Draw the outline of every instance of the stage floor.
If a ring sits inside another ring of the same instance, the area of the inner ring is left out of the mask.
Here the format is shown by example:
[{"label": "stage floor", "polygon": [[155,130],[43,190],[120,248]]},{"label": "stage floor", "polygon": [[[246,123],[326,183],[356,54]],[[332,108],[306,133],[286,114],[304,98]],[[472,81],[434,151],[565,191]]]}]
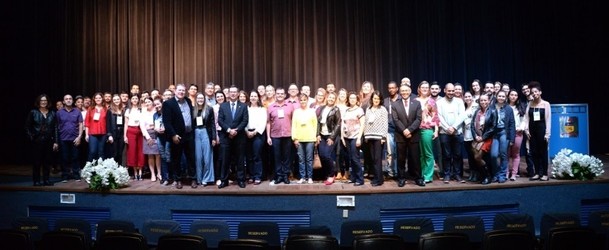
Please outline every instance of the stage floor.
[{"label": "stage floor", "polygon": [[[217,185],[199,186],[193,190],[188,183],[184,183],[183,189],[177,189],[171,185],[163,186],[158,181],[152,182],[149,178],[141,181],[131,180],[128,186],[120,189],[110,191],[110,193],[121,194],[181,194],[194,195],[198,194],[205,195],[291,195],[364,194],[387,193],[430,192],[472,190],[480,190],[559,185],[582,183],[609,183],[609,155],[596,156],[604,162],[605,173],[593,181],[565,180],[551,179],[547,181],[530,181],[526,175],[526,164],[521,163],[521,176],[514,181],[509,180],[504,183],[494,183],[487,185],[472,182],[460,183],[452,180],[448,185],[444,183],[436,177],[432,183],[428,183],[425,187],[416,186],[413,181],[409,180],[405,187],[398,187],[397,182],[387,178],[382,186],[373,187],[370,183],[370,179],[366,179],[364,185],[358,186],[348,183],[337,181],[332,185],[324,185],[323,179],[315,180],[313,184],[296,184],[296,180],[292,180],[290,185],[285,184],[271,185],[269,181],[264,181],[259,185],[247,184],[246,188],[240,188],[235,182],[223,189],[218,189]],[[48,186],[40,187],[32,186],[30,166],[8,165],[1,165],[0,170],[0,191],[37,191],[60,192],[92,192],[85,181],[78,182],[74,180],[64,183],[59,182],[60,174],[51,174],[51,181],[55,182],[54,186]],[[466,171],[464,179],[470,174]]]}]

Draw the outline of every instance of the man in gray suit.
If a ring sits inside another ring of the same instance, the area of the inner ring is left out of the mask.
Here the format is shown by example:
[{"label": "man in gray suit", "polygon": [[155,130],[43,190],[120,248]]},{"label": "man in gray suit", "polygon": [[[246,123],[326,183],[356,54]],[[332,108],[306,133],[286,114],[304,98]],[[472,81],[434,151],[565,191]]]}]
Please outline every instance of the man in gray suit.
[{"label": "man in gray suit", "polygon": [[406,158],[408,158],[408,168],[412,170],[416,184],[420,186],[425,186],[421,172],[419,144],[420,138],[419,128],[421,121],[422,109],[419,101],[411,98],[411,87],[403,83],[400,87],[399,93],[402,98],[395,101],[391,104],[392,110],[391,114],[395,127],[395,142],[397,145],[398,157],[397,161],[398,177],[398,186],[403,187],[406,183]]}]

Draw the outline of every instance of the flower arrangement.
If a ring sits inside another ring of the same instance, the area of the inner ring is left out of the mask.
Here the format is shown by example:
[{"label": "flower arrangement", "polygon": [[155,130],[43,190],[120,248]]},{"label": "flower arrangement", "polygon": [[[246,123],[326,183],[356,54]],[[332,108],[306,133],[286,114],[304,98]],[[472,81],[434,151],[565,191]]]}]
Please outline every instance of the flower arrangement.
[{"label": "flower arrangement", "polygon": [[552,160],[553,167],[552,168],[552,173],[555,178],[586,180],[590,180],[604,173],[602,161],[595,157],[579,153],[573,153],[573,151],[569,149],[563,148],[556,155]]},{"label": "flower arrangement", "polygon": [[97,191],[106,191],[120,188],[126,185],[130,179],[127,168],[121,166],[112,158],[105,159],[99,158],[98,160],[94,160],[91,162],[87,162],[85,166],[81,171],[81,175],[89,185],[89,189]]}]

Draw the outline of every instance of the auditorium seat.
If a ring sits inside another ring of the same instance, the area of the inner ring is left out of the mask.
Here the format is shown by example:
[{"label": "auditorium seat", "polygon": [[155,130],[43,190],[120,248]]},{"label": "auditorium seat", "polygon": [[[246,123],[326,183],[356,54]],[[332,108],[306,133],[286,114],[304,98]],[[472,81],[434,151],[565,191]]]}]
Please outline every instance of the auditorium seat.
[{"label": "auditorium seat", "polygon": [[575,213],[544,213],[541,218],[539,238],[542,245],[546,241],[550,228],[559,227],[577,227],[581,226],[580,221],[579,215]]},{"label": "auditorium seat", "polygon": [[521,250],[535,250],[538,246],[536,238],[534,234],[527,230],[521,229],[495,229],[485,233],[482,244],[482,250],[512,250],[516,249]]},{"label": "auditorium seat", "polygon": [[339,250],[338,240],[334,237],[330,235],[324,235],[314,234],[310,235],[302,234],[295,234],[287,237],[284,242],[284,250],[307,250],[314,249],[335,250]]},{"label": "auditorium seat", "polygon": [[49,231],[44,233],[41,240],[39,249],[44,250],[87,250],[91,248],[88,242],[84,233],[77,231]]},{"label": "auditorium seat", "polygon": [[107,232],[102,234],[97,240],[94,246],[94,250],[123,250],[121,249],[130,250],[147,250],[149,249],[147,241],[143,235],[137,232],[116,231],[118,232]]},{"label": "auditorium seat", "polygon": [[13,250],[34,250],[34,245],[29,233],[26,231],[15,229],[0,229],[0,243],[4,246],[9,246]]},{"label": "auditorium seat", "polygon": [[405,248],[411,250],[418,249],[418,245],[420,237],[423,234],[430,233],[435,231],[431,218],[410,218],[406,219],[395,220],[393,228],[393,233],[399,236],[404,240]]},{"label": "auditorium seat", "polygon": [[535,226],[533,218],[528,214],[520,213],[522,214],[503,213],[499,213],[494,217],[493,230],[506,229],[518,229],[527,231],[534,235],[535,235]]},{"label": "auditorium seat", "polygon": [[226,240],[221,240],[218,245],[218,250],[264,250],[269,249],[268,244],[265,240],[257,239],[228,239]]},{"label": "auditorium seat", "polygon": [[377,220],[354,220],[352,221],[346,221],[341,224],[340,242],[339,242],[341,249],[352,249],[353,241],[356,236],[366,234],[372,234],[383,233],[382,226],[381,222]]},{"label": "auditorium seat", "polygon": [[47,219],[34,217],[16,217],[12,222],[12,228],[15,229],[28,232],[32,241],[33,241],[35,245],[42,239],[43,234],[50,230],[49,228]]},{"label": "auditorium seat", "polygon": [[393,234],[377,233],[379,234],[365,234],[356,236],[353,242],[353,250],[371,250],[384,249],[401,250],[405,247],[403,239],[400,236]]},{"label": "auditorium seat", "polygon": [[325,226],[297,226],[299,225],[291,227],[288,231],[288,236],[299,235],[332,235],[331,229],[329,227]]},{"label": "auditorium seat", "polygon": [[181,228],[180,224],[176,221],[172,220],[163,220],[159,219],[155,220],[149,219],[144,222],[141,233],[146,237],[149,246],[156,247],[158,243],[159,238],[163,235],[168,234],[174,234],[181,233]]},{"label": "auditorium seat", "polygon": [[274,222],[250,221],[244,221],[239,224],[238,229],[238,239],[257,239],[266,241],[268,245],[269,249],[281,249],[281,243],[278,224]]},{"label": "auditorium seat", "polygon": [[186,250],[207,250],[207,245],[206,241],[202,236],[189,234],[166,234],[159,237],[158,244],[155,250],[171,250],[175,249]]},{"label": "auditorium seat", "polygon": [[444,232],[458,232],[466,234],[471,244],[473,249],[479,249],[482,243],[485,232],[484,222],[481,217],[477,216],[449,216],[444,221]]},{"label": "auditorium seat", "polygon": [[228,224],[224,221],[214,220],[194,220],[191,225],[189,234],[202,236],[206,240],[208,249],[214,249],[218,248],[218,243],[222,240],[226,239],[230,239],[230,233]]},{"label": "auditorium seat", "polygon": [[54,230],[56,231],[79,232],[84,233],[85,240],[87,245],[91,245],[92,240],[91,223],[85,219],[77,218],[60,218],[55,221],[55,225]]},{"label": "auditorium seat", "polygon": [[586,249],[595,250],[593,243],[596,239],[596,234],[594,230],[590,228],[586,227],[576,226],[570,226],[562,227],[553,227],[548,229],[547,241],[545,241],[544,248],[546,250],[563,250]]},{"label": "auditorium seat", "polygon": [[460,232],[434,232],[421,235],[419,242],[419,250],[443,250],[447,249],[454,250],[468,250],[473,248],[468,237],[466,233]]},{"label": "auditorium seat", "polygon": [[124,220],[100,220],[96,225],[96,230],[95,234],[96,236],[96,240],[98,239],[106,233],[115,232],[138,232],[133,222]]},{"label": "auditorium seat", "polygon": [[601,211],[595,211],[591,213],[588,218],[588,226],[596,232],[597,236],[597,246],[604,249],[609,249],[609,210],[603,210]]}]

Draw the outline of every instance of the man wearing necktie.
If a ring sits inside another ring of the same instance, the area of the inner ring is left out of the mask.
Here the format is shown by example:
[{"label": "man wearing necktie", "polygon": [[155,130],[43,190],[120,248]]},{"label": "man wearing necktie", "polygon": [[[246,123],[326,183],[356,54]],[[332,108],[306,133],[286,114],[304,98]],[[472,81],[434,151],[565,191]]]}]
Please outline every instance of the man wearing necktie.
[{"label": "man wearing necktie", "polygon": [[235,110],[236,102],[230,102],[231,104],[231,109],[232,119],[234,119],[235,114]]},{"label": "man wearing necktie", "polygon": [[415,183],[420,186],[425,186],[421,173],[419,144],[420,136],[419,126],[421,121],[422,109],[419,101],[411,98],[411,88],[407,85],[401,85],[399,92],[402,97],[391,104],[392,111],[391,114],[395,127],[395,142],[397,145],[398,156],[397,163],[398,174],[397,178],[399,187],[403,187],[406,183],[406,158],[408,158],[408,168],[413,170]]},{"label": "man wearing necktie", "polygon": [[228,178],[230,171],[231,160],[236,158],[237,181],[240,188],[245,188],[245,178],[244,153],[246,138],[245,129],[249,120],[248,110],[245,104],[238,101],[239,89],[232,85],[229,89],[229,101],[221,104],[218,113],[218,124],[221,128],[219,134],[221,145],[221,154],[222,159],[221,174],[220,178],[221,182],[218,188],[223,188],[229,186]]}]

